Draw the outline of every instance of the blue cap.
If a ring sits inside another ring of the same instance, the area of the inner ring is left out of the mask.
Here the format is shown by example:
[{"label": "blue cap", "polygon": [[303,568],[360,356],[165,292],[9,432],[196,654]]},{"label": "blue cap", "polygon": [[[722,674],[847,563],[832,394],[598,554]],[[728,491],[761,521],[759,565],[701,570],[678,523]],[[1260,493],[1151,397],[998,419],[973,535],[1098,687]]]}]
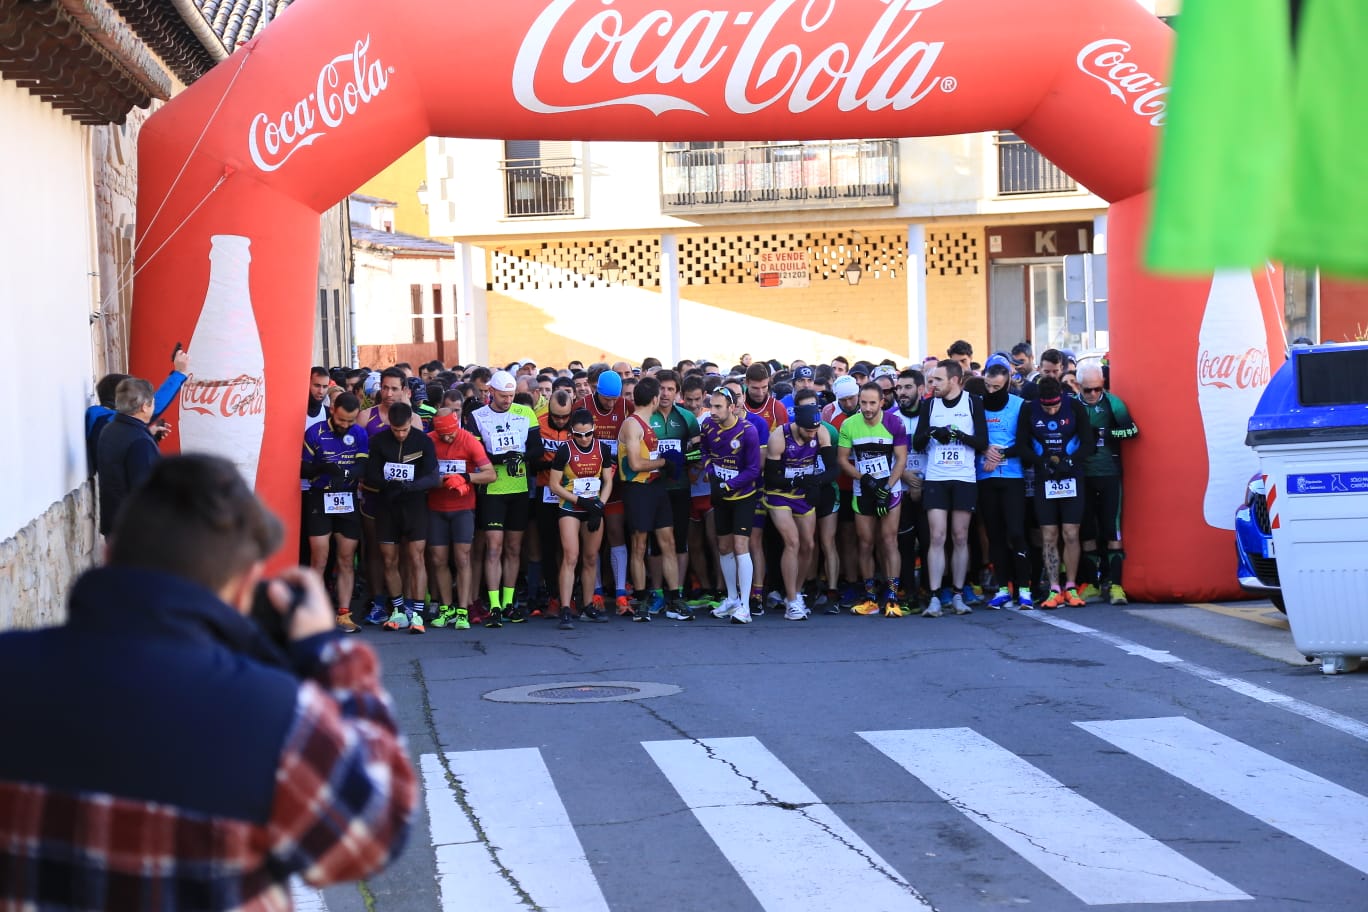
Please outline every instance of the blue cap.
[{"label": "blue cap", "polygon": [[600,374],[596,382],[597,392],[604,397],[611,398],[619,397],[622,393],[622,381],[620,376],[611,370],[607,370]]},{"label": "blue cap", "polygon": [[1012,371],[1014,366],[1009,357],[999,352],[992,355],[984,365],[985,372],[995,365],[1000,364],[1010,372]]}]

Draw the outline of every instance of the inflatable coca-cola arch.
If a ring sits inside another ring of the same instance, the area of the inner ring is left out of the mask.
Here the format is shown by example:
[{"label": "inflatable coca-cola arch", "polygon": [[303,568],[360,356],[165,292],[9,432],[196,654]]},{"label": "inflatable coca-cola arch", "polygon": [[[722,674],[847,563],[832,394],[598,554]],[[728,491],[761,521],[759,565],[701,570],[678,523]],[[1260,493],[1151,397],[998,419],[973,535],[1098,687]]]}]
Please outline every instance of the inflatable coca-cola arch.
[{"label": "inflatable coca-cola arch", "polygon": [[[195,372],[178,420],[190,445],[234,453],[284,520],[295,522],[302,394],[311,349],[318,215],[421,139],[433,135],[511,139],[656,140],[914,136],[1011,129],[1112,205],[1108,219],[1113,383],[1143,427],[1127,451],[1126,587],[1140,598],[1195,600],[1234,595],[1229,525],[1246,477],[1242,422],[1238,385],[1211,372],[1239,363],[1247,347],[1282,355],[1275,283],[1254,275],[1177,282],[1150,275],[1139,261],[1156,140],[1164,115],[1172,36],[1166,25],[1126,0],[954,0],[733,0],[706,9],[673,0],[559,0],[486,5],[467,0],[387,0],[297,0],[285,15],[154,115],[142,129],[132,369],[155,377],[176,340],[190,340]],[[1203,326],[1209,296],[1221,306]],[[1231,320],[1230,308],[1264,319]],[[1199,411],[1199,361],[1205,390]]]}]

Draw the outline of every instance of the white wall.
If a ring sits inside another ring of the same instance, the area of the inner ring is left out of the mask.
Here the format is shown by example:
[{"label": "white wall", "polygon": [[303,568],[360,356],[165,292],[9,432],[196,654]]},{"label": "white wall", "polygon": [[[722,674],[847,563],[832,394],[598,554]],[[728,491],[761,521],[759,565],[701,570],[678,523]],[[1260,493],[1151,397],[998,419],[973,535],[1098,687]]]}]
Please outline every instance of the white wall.
[{"label": "white wall", "polygon": [[[413,342],[413,323],[411,285],[420,285],[423,290],[424,313],[432,314],[432,285],[442,285],[443,335],[448,341],[456,338],[458,315],[455,301],[459,283],[454,256],[439,258],[383,257],[372,251],[357,246],[354,293],[357,317],[356,335],[357,345],[406,344]],[[430,315],[425,320],[425,341],[434,341],[434,321]]]},{"label": "white wall", "polygon": [[610,235],[617,232],[687,230],[700,224],[715,226],[812,222],[815,212],[844,221],[894,220],[911,223],[931,218],[1105,209],[1106,203],[1083,189],[1076,193],[997,198],[997,153],[991,132],[964,135],[902,139],[899,145],[900,201],[897,207],[790,209],[760,209],[737,213],[701,213],[696,217],[665,215],[660,208],[659,143],[642,142],[597,142],[577,144],[582,170],[576,185],[586,188],[579,218],[506,219],[499,164],[505,153],[501,141],[431,138],[427,144],[428,182],[436,197],[429,210],[433,236],[471,238],[571,232]]},{"label": "white wall", "polygon": [[10,81],[0,79],[0,174],[7,179],[0,211],[0,364],[4,364],[10,385],[1,412],[14,439],[0,450],[0,477],[10,480],[0,501],[0,540],[10,537],[82,483],[86,475],[83,412],[93,398],[90,315],[98,303],[94,278],[93,195],[89,132]]}]

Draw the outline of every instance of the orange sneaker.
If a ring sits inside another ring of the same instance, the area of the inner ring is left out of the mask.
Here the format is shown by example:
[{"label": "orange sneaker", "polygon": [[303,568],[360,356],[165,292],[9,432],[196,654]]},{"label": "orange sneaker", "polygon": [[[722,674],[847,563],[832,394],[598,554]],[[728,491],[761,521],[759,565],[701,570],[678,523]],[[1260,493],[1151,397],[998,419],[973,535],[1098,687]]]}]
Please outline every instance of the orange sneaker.
[{"label": "orange sneaker", "polygon": [[1057,609],[1065,604],[1065,598],[1059,589],[1052,589],[1049,597],[1040,603],[1040,607],[1044,609]]},{"label": "orange sneaker", "polygon": [[624,595],[616,597],[615,604],[615,611],[618,616],[632,616],[634,612],[633,608],[628,597]]},{"label": "orange sneaker", "polygon": [[1086,600],[1081,597],[1075,587],[1070,587],[1065,590],[1064,596],[1065,604],[1070,607],[1081,607],[1087,604]]}]

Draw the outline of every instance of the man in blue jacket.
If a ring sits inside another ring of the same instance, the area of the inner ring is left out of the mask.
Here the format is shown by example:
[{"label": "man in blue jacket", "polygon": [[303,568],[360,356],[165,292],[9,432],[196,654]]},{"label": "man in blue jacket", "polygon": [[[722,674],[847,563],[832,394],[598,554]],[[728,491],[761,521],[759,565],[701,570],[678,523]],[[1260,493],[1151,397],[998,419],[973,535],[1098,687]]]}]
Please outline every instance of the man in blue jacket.
[{"label": "man in blue jacket", "polygon": [[[85,427],[89,474],[97,472],[97,458],[98,440],[103,430],[116,414],[114,399],[117,386],[129,375],[115,373],[104,376],[96,385],[97,403],[88,407],[85,416]],[[168,376],[156,390],[151,420],[155,421],[175,400],[187,377],[190,361],[188,352],[177,345],[172,361],[173,367]],[[153,430],[155,439],[159,441],[170,429],[163,422],[162,429]]]},{"label": "man in blue jacket", "polygon": [[119,509],[132,490],[148,476],[161,456],[148,425],[155,408],[155,395],[149,382],[140,378],[129,377],[121,381],[115,394],[116,414],[100,434],[96,454],[100,511],[99,531],[108,537],[112,529]]},{"label": "man in blue jacket", "polygon": [[66,626],[0,635],[0,689],[25,696],[7,705],[0,763],[0,908],[107,910],[289,908],[291,875],[317,886],[370,876],[396,856],[409,830],[417,795],[414,773],[370,648],[334,632],[335,619],[320,578],[308,568],[289,567],[266,588],[264,610],[278,619],[279,645],[247,616],[267,557],[281,544],[282,530],[228,461],[205,454],[164,459],[130,496],[114,529],[108,565],[86,572],[73,587]]}]

